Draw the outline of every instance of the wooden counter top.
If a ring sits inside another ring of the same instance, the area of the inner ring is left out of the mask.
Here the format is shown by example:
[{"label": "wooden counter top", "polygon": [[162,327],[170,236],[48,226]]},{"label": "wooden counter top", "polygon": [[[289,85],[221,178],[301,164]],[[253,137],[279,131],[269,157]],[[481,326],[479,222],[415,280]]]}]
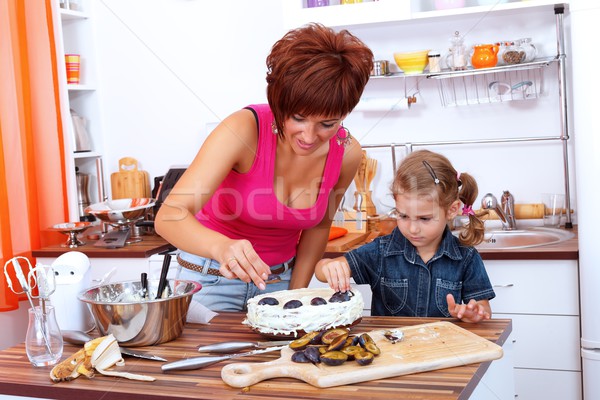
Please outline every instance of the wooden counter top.
[{"label": "wooden counter top", "polygon": [[85,239],[86,244],[76,248],[66,248],[58,244],[35,250],[31,253],[35,257],[57,257],[68,251],[78,251],[82,252],[91,258],[146,258],[166,250],[171,247],[169,243],[161,237],[157,235],[142,235],[142,242],[128,244],[120,248],[106,248],[94,246],[95,241]]},{"label": "wooden counter top", "polygon": [[[31,365],[25,353],[24,344],[0,351],[0,393],[12,395],[64,399],[81,399],[125,400],[142,398],[147,399],[184,399],[195,398],[224,400],[229,399],[329,399],[362,400],[366,398],[389,399],[436,400],[467,399],[489,366],[489,362],[445,369],[343,386],[320,389],[293,378],[274,378],[243,389],[229,387],[221,380],[220,371],[223,366],[236,360],[227,361],[202,369],[187,371],[174,371],[163,375],[160,362],[127,357],[125,366],[118,369],[130,372],[155,376],[156,382],[142,382],[97,375],[92,380],[82,376],[70,382],[52,383],[48,375],[51,367],[37,368]],[[229,340],[259,340],[263,339],[241,323],[245,313],[221,313],[207,325],[187,324],[180,338],[158,346],[143,348],[170,361],[197,356],[197,346]],[[471,324],[450,320],[457,325],[502,346],[513,329],[510,320],[494,319],[478,324]],[[415,325],[441,320],[433,318],[365,317],[354,329],[362,331]],[[276,352],[246,357],[243,362],[262,362],[277,359],[280,355]],[[81,347],[65,345],[63,359],[71,355]]]}]

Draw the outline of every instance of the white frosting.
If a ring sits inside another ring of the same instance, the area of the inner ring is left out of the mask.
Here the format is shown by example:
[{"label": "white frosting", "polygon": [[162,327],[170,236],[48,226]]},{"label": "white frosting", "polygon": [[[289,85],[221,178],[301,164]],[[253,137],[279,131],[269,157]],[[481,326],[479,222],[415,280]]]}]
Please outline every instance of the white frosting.
[{"label": "white frosting", "polygon": [[[299,331],[309,332],[349,325],[361,317],[365,305],[360,291],[352,290],[353,295],[348,302],[330,303],[329,300],[335,291],[329,288],[320,288],[316,289],[304,288],[305,289],[285,290],[256,296],[247,302],[247,316],[243,323],[263,333],[288,335],[295,334]],[[278,300],[279,305],[258,305],[259,300],[266,297],[272,297]],[[298,300],[302,302],[303,306],[293,309],[283,309],[283,305],[291,300]],[[311,300],[316,297],[320,297],[326,300],[327,304],[315,306],[311,305]]]}]

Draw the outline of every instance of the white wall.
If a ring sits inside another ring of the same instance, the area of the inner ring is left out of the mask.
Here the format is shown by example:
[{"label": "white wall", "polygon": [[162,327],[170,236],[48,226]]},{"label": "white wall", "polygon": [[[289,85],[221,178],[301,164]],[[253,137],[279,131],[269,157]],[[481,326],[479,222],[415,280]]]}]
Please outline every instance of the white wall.
[{"label": "white wall", "polygon": [[[170,165],[190,163],[207,134],[207,129],[230,113],[248,104],[265,101],[265,58],[271,46],[283,33],[281,1],[273,0],[254,2],[223,0],[216,2],[151,0],[106,0],[97,5],[99,54],[105,137],[105,175],[116,171],[118,158],[132,155],[152,177],[164,174]],[[353,112],[345,123],[361,143],[369,144],[527,136],[558,136],[560,125],[556,67],[552,66],[545,71],[544,91],[538,100],[444,108],[440,104],[436,82],[423,79],[405,81],[408,95],[418,90],[418,102],[409,110],[386,114]],[[554,14],[545,11],[507,17],[473,15],[448,19],[431,19],[400,24],[350,28],[353,32],[371,46],[377,59],[393,60],[392,52],[428,48],[446,51],[449,37],[457,30],[466,35],[467,44],[532,37],[541,55],[556,55]],[[504,189],[511,190],[517,203],[538,203],[542,192],[564,192],[561,143],[555,141],[530,144],[446,146],[432,149],[448,155],[459,170],[472,173],[480,182],[480,198],[489,191],[499,197]],[[379,159],[380,169],[374,181],[374,198],[378,210],[384,212],[392,206],[387,190],[392,178],[390,150],[369,150],[369,156]],[[405,84],[403,79],[370,81],[365,92],[366,97],[404,96]],[[575,180],[571,179],[573,208],[575,204]],[[576,172],[572,161],[571,176]],[[404,151],[398,149],[398,159]],[[348,191],[351,199],[354,188]]]},{"label": "white wall", "polygon": [[28,310],[29,308],[26,302],[21,302],[17,310],[5,312],[0,312],[0,326],[7,327],[9,329],[3,329],[2,335],[0,335],[0,350],[11,347],[17,344],[25,341],[28,324]]},{"label": "white wall", "polygon": [[284,34],[281,22],[281,6],[279,0],[262,0],[258,2],[227,0],[212,1],[158,0],[106,0],[96,5],[101,83],[102,96],[104,100],[105,157],[104,164],[107,176],[118,169],[118,160],[126,155],[136,158],[151,177],[162,175],[174,164],[189,164],[206,136],[206,125],[218,122],[231,113],[249,104],[266,102],[266,68],[265,59],[273,43]]}]

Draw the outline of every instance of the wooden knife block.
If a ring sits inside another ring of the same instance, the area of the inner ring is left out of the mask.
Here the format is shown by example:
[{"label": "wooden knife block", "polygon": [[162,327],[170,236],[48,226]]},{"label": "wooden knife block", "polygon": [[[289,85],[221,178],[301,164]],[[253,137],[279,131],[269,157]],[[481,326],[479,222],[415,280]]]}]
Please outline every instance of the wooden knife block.
[{"label": "wooden knife block", "polygon": [[360,208],[360,211],[365,212],[367,216],[373,216],[377,215],[376,208],[372,200],[372,191],[358,192],[358,191],[354,193],[355,201],[354,210],[358,211],[358,196],[360,195],[362,196],[362,200]]}]

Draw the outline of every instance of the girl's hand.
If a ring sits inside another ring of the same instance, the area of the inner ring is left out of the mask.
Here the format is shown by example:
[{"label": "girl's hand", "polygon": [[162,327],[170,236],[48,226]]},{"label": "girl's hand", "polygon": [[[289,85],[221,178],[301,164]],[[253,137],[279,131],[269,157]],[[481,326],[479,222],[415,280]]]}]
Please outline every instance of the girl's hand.
[{"label": "girl's hand", "polygon": [[318,280],[324,277],[331,288],[336,291],[345,292],[350,290],[350,269],[344,257],[340,257],[335,259],[323,259],[317,264],[316,271]]},{"label": "girl's hand", "polygon": [[225,278],[232,279],[238,278],[244,282],[249,283],[251,280],[261,291],[266,288],[265,282],[270,274],[270,268],[258,255],[248,240],[231,240],[221,253],[220,262],[220,272]]},{"label": "girl's hand", "polygon": [[487,320],[491,318],[491,312],[485,304],[481,304],[474,300],[475,299],[470,300],[468,304],[456,304],[455,300],[452,294],[447,294],[448,311],[452,316],[466,322],[470,322],[475,323],[483,320]]}]

